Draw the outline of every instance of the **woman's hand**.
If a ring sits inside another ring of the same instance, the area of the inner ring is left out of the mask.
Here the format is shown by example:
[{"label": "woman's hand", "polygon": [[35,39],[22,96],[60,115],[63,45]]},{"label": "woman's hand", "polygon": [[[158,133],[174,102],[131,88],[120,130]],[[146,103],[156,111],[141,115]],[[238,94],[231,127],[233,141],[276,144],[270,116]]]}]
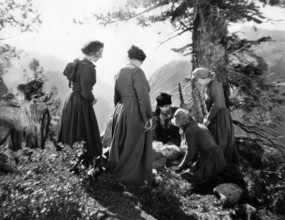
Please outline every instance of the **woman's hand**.
[{"label": "woman's hand", "polygon": [[177,166],[177,167],[174,171],[176,172],[174,173],[180,174],[184,169],[184,168]]},{"label": "woman's hand", "polygon": [[151,118],[147,120],[144,127],[144,132],[145,132],[151,129],[153,125],[153,123],[152,118]]},{"label": "woman's hand", "polygon": [[207,118],[204,118],[203,121],[203,126],[204,124],[207,128],[209,126],[210,122],[210,120],[209,122]]},{"label": "woman's hand", "polygon": [[92,105],[95,105],[97,103],[97,99],[95,98],[92,103]]},{"label": "woman's hand", "polygon": [[180,107],[186,110],[189,110],[190,108],[189,104],[183,103],[182,103]]}]

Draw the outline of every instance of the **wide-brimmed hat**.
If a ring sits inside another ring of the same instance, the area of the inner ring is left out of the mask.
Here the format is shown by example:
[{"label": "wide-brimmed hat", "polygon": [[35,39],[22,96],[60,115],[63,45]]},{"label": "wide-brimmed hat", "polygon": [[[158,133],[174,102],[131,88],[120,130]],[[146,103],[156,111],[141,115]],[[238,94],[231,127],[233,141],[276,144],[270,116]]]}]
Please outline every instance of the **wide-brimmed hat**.
[{"label": "wide-brimmed hat", "polygon": [[175,111],[173,119],[170,121],[175,125],[177,125],[177,121],[180,125],[184,125],[190,122],[191,116],[190,112],[184,109],[180,108]]},{"label": "wide-brimmed hat", "polygon": [[196,80],[201,78],[203,79],[213,76],[215,73],[206,68],[202,67],[198,68],[197,68],[193,70],[191,74],[190,74],[184,79],[187,81],[196,79]]},{"label": "wide-brimmed hat", "polygon": [[166,93],[159,93],[161,94],[156,97],[157,105],[160,107],[167,105],[171,105],[172,103],[171,99],[171,95],[170,95]]}]

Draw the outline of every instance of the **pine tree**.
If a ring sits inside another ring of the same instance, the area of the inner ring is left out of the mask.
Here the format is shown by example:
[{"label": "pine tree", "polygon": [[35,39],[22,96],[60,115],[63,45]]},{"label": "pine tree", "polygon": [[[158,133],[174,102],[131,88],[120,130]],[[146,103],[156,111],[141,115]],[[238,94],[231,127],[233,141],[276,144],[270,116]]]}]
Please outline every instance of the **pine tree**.
[{"label": "pine tree", "polygon": [[[246,39],[242,39],[235,33],[229,33],[228,29],[229,24],[244,21],[252,21],[259,24],[267,20],[259,9],[266,4],[272,5],[285,6],[285,1],[281,0],[267,1],[263,0],[257,1],[237,0],[231,1],[217,0],[128,0],[125,6],[117,11],[102,15],[95,15],[96,19],[100,20],[104,25],[114,22],[132,19],[137,19],[138,23],[143,26],[148,26],[155,22],[161,22],[170,21],[174,26],[176,30],[174,35],[169,38],[170,39],[188,32],[192,32],[192,37],[187,45],[173,50],[185,54],[192,54],[192,63],[193,69],[197,67],[205,67],[216,72],[218,79],[223,82],[227,105],[230,109],[241,109],[245,112],[249,112],[258,109],[264,109],[263,114],[259,114],[260,117],[248,122],[256,122],[264,119],[264,114],[269,112],[274,104],[274,99],[267,93],[271,93],[271,85],[263,79],[263,73],[267,70],[267,66],[263,59],[254,53],[253,46],[272,39],[269,37],[265,37],[252,41]],[[191,81],[190,89],[192,93],[190,98],[193,113],[196,118],[200,123],[207,112],[200,92],[196,83]],[[236,97],[232,97],[230,91],[232,89],[236,90]],[[237,124],[244,127],[242,123]]]}]

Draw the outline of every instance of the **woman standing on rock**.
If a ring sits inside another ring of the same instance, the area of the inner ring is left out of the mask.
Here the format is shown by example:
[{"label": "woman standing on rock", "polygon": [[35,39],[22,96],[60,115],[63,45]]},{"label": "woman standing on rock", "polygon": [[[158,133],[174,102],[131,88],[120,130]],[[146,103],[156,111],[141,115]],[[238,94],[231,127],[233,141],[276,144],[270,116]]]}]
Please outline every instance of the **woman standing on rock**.
[{"label": "woman standing on rock", "polygon": [[92,92],[93,87],[96,82],[96,73],[95,64],[102,56],[104,45],[101,41],[91,41],[82,48],[82,51],[85,57],[81,59],[77,59],[67,65],[64,71],[64,75],[68,78],[71,90],[67,97],[63,108],[61,120],[61,126],[58,141],[71,146],[74,143],[84,141],[84,147],[86,151],[81,157],[85,166],[89,166],[94,158],[102,155],[102,145],[97,121],[93,106],[97,101]]},{"label": "woman standing on rock", "polygon": [[139,186],[145,183],[150,183],[152,178],[152,136],[151,132],[152,124],[152,112],[149,94],[150,88],[144,72],[140,67],[147,56],[145,54],[140,48],[133,46],[128,50],[129,63],[126,67],[122,68],[115,77],[115,103],[116,107],[114,115],[114,126],[113,137],[110,149],[110,155],[108,163],[108,167],[113,173],[113,178],[119,182],[129,186]]},{"label": "woman standing on rock", "polygon": [[208,127],[218,145],[222,148],[226,161],[230,163],[234,164],[238,162],[238,155],[237,148],[235,140],[234,130],[231,116],[230,112],[226,106],[225,102],[225,98],[223,90],[222,83],[218,82],[215,77],[215,73],[211,72],[206,68],[196,68],[192,73],[192,79],[197,81],[202,86],[206,88],[205,97],[205,101],[208,112],[204,119],[203,124]]}]

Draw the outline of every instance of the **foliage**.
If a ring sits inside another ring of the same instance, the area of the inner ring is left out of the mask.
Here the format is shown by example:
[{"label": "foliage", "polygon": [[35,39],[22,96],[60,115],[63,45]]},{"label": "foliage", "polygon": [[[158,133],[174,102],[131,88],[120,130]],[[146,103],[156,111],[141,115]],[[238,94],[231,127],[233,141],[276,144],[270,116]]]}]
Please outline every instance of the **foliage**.
[{"label": "foliage", "polygon": [[[233,23],[241,21],[253,21],[257,23],[261,23],[266,20],[266,19],[260,11],[260,7],[257,1],[238,0],[236,1],[206,0],[201,1],[193,0],[158,0],[160,1],[152,0],[143,1],[131,0],[127,0],[126,4],[122,7],[106,14],[94,14],[94,17],[101,22],[101,24],[106,25],[114,22],[130,20],[134,18],[137,19],[138,23],[143,26],[150,26],[152,23],[170,21],[174,26],[176,30],[169,38],[170,39],[189,31],[192,32],[193,30],[195,18],[197,18],[197,14],[195,14],[194,9],[201,6],[209,8],[209,14],[207,14],[205,18],[214,25],[221,18],[225,19],[229,23]],[[192,44],[190,43],[180,48],[174,50],[188,55],[191,50]],[[260,1],[266,4],[284,6],[284,1]],[[217,33],[220,29],[220,28],[214,29]]]},{"label": "foliage", "polygon": [[4,36],[3,32],[6,28],[10,28],[13,27],[18,28],[21,32],[32,31],[34,26],[32,25],[41,23],[41,21],[38,12],[34,7],[32,1],[32,0],[19,1],[19,0],[13,1],[15,0],[7,0],[0,2],[0,31],[1,35],[0,36],[0,40],[3,40],[5,36]]},{"label": "foliage", "polygon": [[[257,40],[251,41],[246,39],[242,39],[235,33],[228,33],[228,25],[231,23],[252,21],[259,24],[268,20],[262,13],[260,9],[262,4],[277,5],[283,7],[285,3],[284,1],[255,1],[239,0],[235,1],[205,0],[201,1],[195,0],[164,0],[158,1],[154,0],[142,1],[127,0],[126,4],[117,10],[103,15],[94,15],[96,19],[100,20],[104,25],[114,22],[132,19],[137,19],[138,23],[143,26],[148,26],[155,22],[170,21],[176,29],[165,42],[186,32],[192,32],[192,42],[189,41],[185,46],[173,50],[186,55],[192,53],[192,58],[193,68],[203,66],[209,68],[217,73],[218,79],[223,82],[227,106],[232,110],[239,109],[243,114],[242,118],[245,126],[254,126],[258,124],[256,134],[261,132],[260,126],[267,126],[278,125],[279,116],[275,117],[271,112],[274,107],[278,106],[280,100],[275,98],[275,90],[273,85],[265,79],[264,75],[268,67],[261,56],[255,55],[254,46],[272,39],[269,37],[263,37]],[[203,102],[203,96],[200,95],[197,83],[192,82],[191,85],[192,89],[190,94],[193,108],[192,111],[197,121],[201,122],[207,111]],[[261,134],[266,136],[266,132]],[[230,92],[234,91],[234,95]]]},{"label": "foliage", "polygon": [[11,66],[11,62],[10,61],[12,58],[19,57],[19,51],[18,51],[13,47],[10,46],[6,44],[2,45],[0,45],[0,77],[2,77],[6,72],[7,74],[7,68]]},{"label": "foliage", "polygon": [[15,153],[15,157],[17,161],[18,172],[15,174],[11,174],[1,177],[0,192],[0,201],[1,205],[0,218],[3,219],[89,219],[94,218],[95,211],[98,206],[97,202],[87,196],[83,189],[82,182],[82,178],[77,176],[73,176],[68,170],[72,163],[82,151],[82,144],[75,144],[72,149],[68,146],[64,147],[62,151],[57,152],[52,149],[48,148],[44,150],[35,149],[33,150],[26,148]]},{"label": "foliage", "polygon": [[[257,170],[245,163],[244,162],[242,171],[246,185],[247,195],[246,200],[251,202],[249,203],[258,208],[256,215],[262,219],[272,215],[273,219],[279,219],[277,216],[280,216],[281,220],[283,218],[279,215],[284,215],[283,209],[285,202],[285,184],[284,179],[285,175],[284,168],[284,154],[280,154],[280,152],[271,148],[264,148],[265,152],[261,156],[261,165]],[[256,156],[252,155],[252,159]]]},{"label": "foliage", "polygon": [[42,66],[40,64],[39,60],[35,58],[33,58],[31,62],[30,62],[28,66],[30,71],[32,71],[32,76],[29,77],[29,74],[25,68],[24,71],[24,78],[27,80],[25,81],[30,81],[32,79],[39,79],[43,81],[46,81],[47,79],[45,75],[43,74],[44,70]]},{"label": "foliage", "polygon": [[[247,214],[243,207],[247,204],[253,205],[258,211],[254,214],[254,219],[278,219],[278,215],[282,215],[284,196],[284,177],[285,173],[284,160],[277,151],[272,152],[265,149],[262,155],[262,166],[253,168],[247,161],[242,162],[241,172],[235,168],[228,168],[228,173],[221,176],[224,180],[239,184],[240,178],[243,178],[243,187],[248,194],[236,207],[225,207],[212,193],[210,188],[204,192],[196,193],[191,188],[191,184],[181,179],[178,175],[167,169],[160,170],[155,178],[155,186],[148,185],[138,188],[126,188],[112,179],[110,172],[106,171],[97,178],[92,178],[87,175],[89,170],[79,166],[79,176],[69,172],[68,168],[72,166],[83,151],[83,144],[77,143],[73,147],[63,146],[61,151],[56,151],[48,145],[45,150],[25,148],[16,152],[7,152],[3,146],[0,149],[0,155],[4,153],[9,156],[8,162],[18,167],[17,173],[1,175],[0,184],[0,203],[1,207],[0,214],[0,219],[133,219],[232,219],[247,219]],[[250,159],[255,155],[257,156],[256,152],[252,152]]]},{"label": "foliage", "polygon": [[[13,1],[15,0],[6,0],[0,2],[0,42],[11,36],[7,34],[9,30],[14,29],[18,30],[21,32],[34,31],[36,26],[40,24],[41,20],[37,10],[33,6],[32,0],[19,1],[19,0]],[[6,68],[10,67],[11,64],[10,61],[13,58],[17,58],[20,52],[13,47],[9,45],[5,44],[4,45],[0,44],[0,78],[6,72]]]}]

